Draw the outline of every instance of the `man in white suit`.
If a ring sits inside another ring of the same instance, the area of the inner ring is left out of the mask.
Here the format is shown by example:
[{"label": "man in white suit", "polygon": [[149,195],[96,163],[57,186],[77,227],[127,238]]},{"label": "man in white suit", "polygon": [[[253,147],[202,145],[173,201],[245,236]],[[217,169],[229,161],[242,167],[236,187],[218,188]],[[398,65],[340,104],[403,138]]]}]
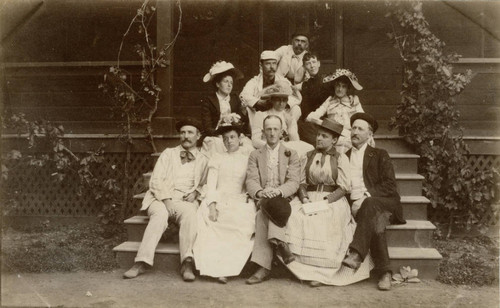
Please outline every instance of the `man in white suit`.
[{"label": "man in white suit", "polygon": [[158,159],[151,177],[148,190],[143,201],[141,210],[147,211],[149,221],[136,257],[134,266],[124,274],[124,278],[134,278],[143,273],[147,267],[152,266],[156,247],[163,233],[167,229],[169,216],[174,216],[179,226],[179,241],[181,268],[181,275],[186,282],[195,280],[192,248],[197,234],[197,210],[202,192],[202,188],[206,181],[208,157],[198,149],[197,144],[200,137],[200,123],[192,119],[186,119],[177,123],[176,128],[180,134],[180,146],[165,149]]}]

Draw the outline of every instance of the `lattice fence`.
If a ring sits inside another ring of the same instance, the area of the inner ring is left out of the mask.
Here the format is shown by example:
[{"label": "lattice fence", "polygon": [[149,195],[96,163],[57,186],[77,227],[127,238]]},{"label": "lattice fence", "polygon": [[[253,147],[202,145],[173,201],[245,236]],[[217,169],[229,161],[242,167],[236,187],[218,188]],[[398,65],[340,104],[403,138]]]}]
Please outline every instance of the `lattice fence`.
[{"label": "lattice fence", "polygon": [[[495,169],[500,172],[500,156],[494,155],[468,155],[468,163],[471,167],[473,171],[485,171]],[[429,208],[429,219],[434,222],[440,222],[445,223],[449,222],[449,216],[448,212],[442,210]],[[492,215],[487,217],[483,217],[484,221],[490,224],[494,224],[498,223],[498,216]],[[491,202],[496,202],[497,205],[499,199],[497,195],[494,201]]]},{"label": "lattice fence", "polygon": [[[19,216],[95,216],[99,211],[91,194],[85,193],[79,197],[78,193],[79,182],[76,176],[70,177],[59,183],[55,181],[48,168],[38,168],[10,165],[8,181],[2,182],[3,195],[3,206],[9,201],[4,199],[8,196],[16,198],[15,206],[9,208],[8,215]],[[156,158],[148,154],[132,154],[130,168],[131,174],[130,191],[132,195],[142,188],[142,173],[152,170]],[[125,153],[107,153],[103,163],[92,172],[97,178],[106,179],[119,176],[125,161]],[[128,216],[137,210],[137,201],[129,210]],[[7,189],[10,194],[6,194]]]}]

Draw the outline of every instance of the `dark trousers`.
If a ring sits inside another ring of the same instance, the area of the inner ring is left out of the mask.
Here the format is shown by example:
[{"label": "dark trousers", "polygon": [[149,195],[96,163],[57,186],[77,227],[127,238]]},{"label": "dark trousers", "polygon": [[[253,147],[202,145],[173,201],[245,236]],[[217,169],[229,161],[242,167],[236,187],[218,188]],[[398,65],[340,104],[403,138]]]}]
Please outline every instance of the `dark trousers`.
[{"label": "dark trousers", "polygon": [[354,235],[353,240],[350,245],[350,248],[358,252],[363,261],[370,251],[375,264],[375,270],[382,274],[390,270],[390,262],[385,233],[385,228],[389,223],[389,219],[394,208],[399,202],[391,198],[375,197],[368,197],[363,202],[355,218],[357,225]]}]

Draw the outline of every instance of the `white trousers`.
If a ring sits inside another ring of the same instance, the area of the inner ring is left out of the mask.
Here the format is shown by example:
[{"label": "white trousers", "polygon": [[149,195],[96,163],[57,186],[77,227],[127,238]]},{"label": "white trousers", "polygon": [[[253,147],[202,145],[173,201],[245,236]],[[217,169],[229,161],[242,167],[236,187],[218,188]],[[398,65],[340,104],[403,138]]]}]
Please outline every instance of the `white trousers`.
[{"label": "white trousers", "polygon": [[174,216],[179,226],[179,239],[180,259],[181,263],[188,257],[193,257],[193,246],[197,232],[197,213],[198,205],[197,200],[193,203],[177,200],[173,200],[167,208],[163,202],[159,201],[155,201],[148,207],[147,212],[149,217],[149,221],[143,236],[143,238],[134,262],[144,262],[152,266],[154,258],[155,250],[160,240],[163,233],[168,228],[168,220],[170,216]]}]

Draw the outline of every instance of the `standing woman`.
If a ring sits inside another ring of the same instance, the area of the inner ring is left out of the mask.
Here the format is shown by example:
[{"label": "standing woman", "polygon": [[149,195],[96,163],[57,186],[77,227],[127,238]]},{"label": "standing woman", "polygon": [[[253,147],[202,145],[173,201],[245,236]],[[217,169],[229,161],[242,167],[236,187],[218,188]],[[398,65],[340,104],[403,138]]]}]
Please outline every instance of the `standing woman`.
[{"label": "standing woman", "polygon": [[333,285],[345,285],[368,278],[371,267],[371,259],[367,257],[357,272],[342,265],[342,261],[352,240],[356,225],[351,215],[351,210],[345,195],[350,190],[349,167],[349,161],[345,154],[341,154],[336,151],[335,145],[343,129],[342,125],[330,119],[325,119],[318,127],[315,150],[307,153],[307,162],[303,167],[300,187],[298,193],[300,201],[296,200],[291,202],[292,210],[286,229],[287,241],[295,260],[286,265],[300,280],[309,281],[313,288],[322,284]]},{"label": "standing woman", "polygon": [[198,234],[193,249],[195,264],[201,275],[217,278],[219,283],[227,283],[227,277],[239,275],[250,255],[253,247],[253,240],[252,236],[255,231],[255,218],[256,210],[253,200],[246,195],[245,183],[248,161],[248,155],[241,153],[239,143],[239,136],[241,132],[241,127],[233,117],[233,121],[223,121],[216,132],[222,136],[226,152],[222,154],[217,153],[209,160],[207,183],[207,193],[198,210]]},{"label": "standing woman", "polygon": [[249,135],[249,130],[246,112],[244,112],[237,94],[232,93],[234,80],[243,78],[243,74],[230,63],[225,61],[217,61],[210,69],[203,79],[204,83],[211,82],[215,91],[210,94],[201,100],[202,111],[201,115],[202,129],[203,136],[205,137],[202,148],[210,155],[214,153],[223,153],[225,150],[221,137],[217,135],[216,130],[222,116],[234,113],[239,115],[243,124],[241,131],[242,135],[240,137],[242,145],[249,151],[253,150],[251,147],[251,142],[247,137],[245,140],[245,135]]}]

